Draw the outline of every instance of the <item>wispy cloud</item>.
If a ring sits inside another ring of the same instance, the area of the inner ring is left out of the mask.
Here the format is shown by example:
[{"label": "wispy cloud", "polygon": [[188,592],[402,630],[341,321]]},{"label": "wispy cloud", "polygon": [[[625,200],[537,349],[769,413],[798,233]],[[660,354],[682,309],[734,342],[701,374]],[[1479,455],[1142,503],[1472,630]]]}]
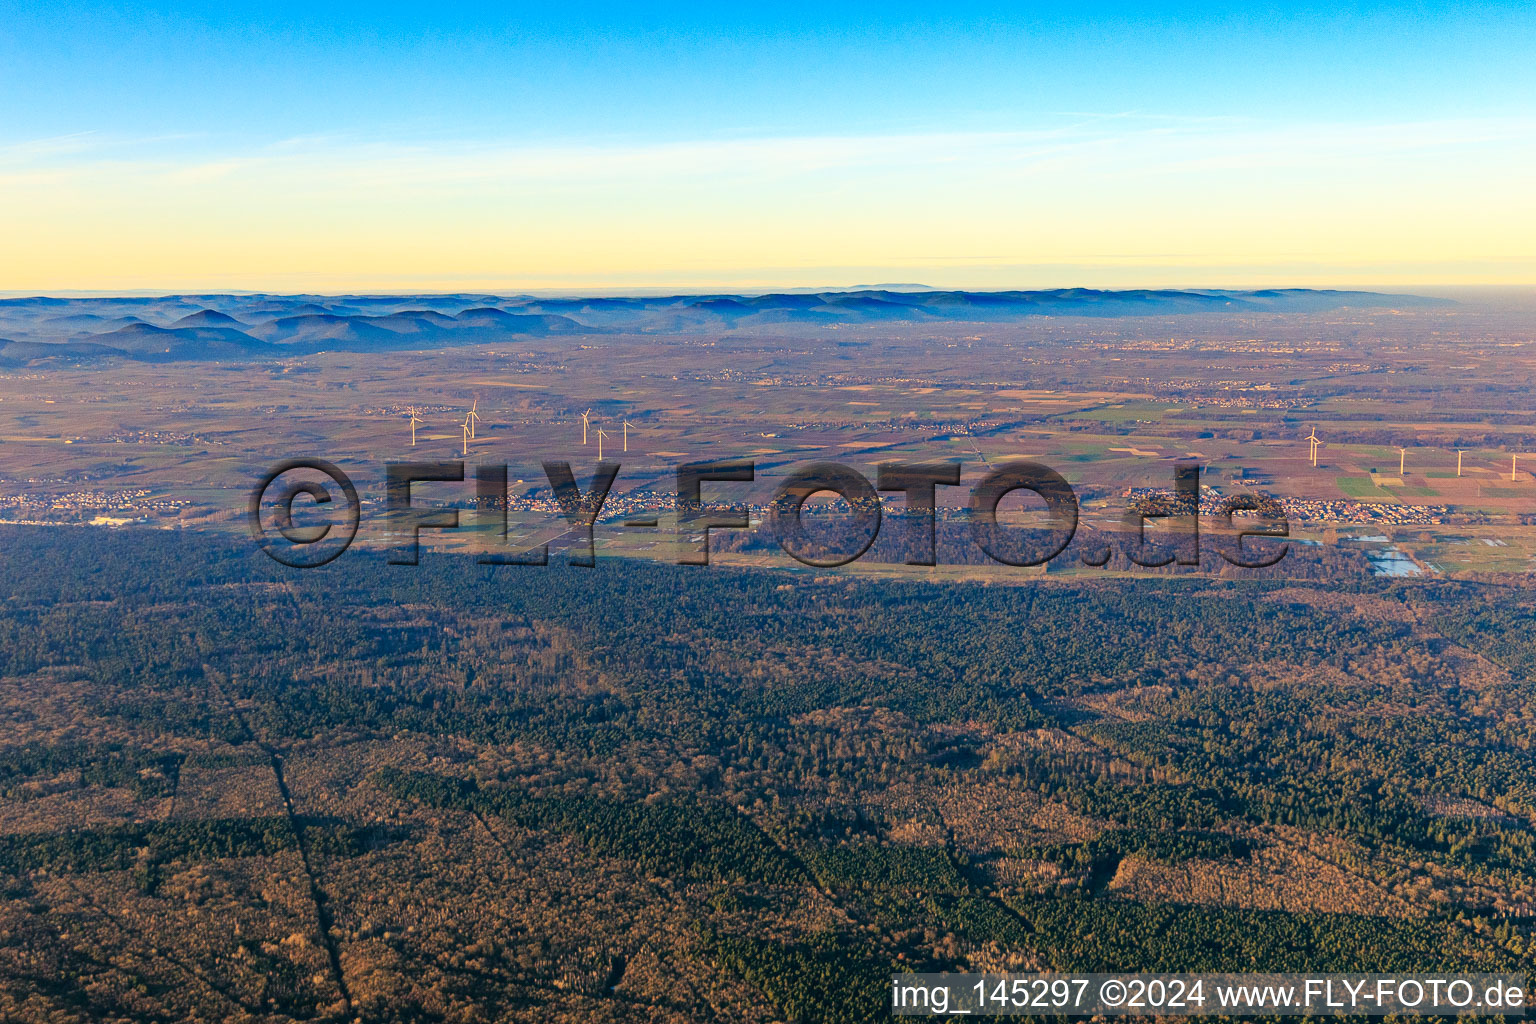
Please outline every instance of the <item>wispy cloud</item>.
[{"label": "wispy cloud", "polygon": [[1039,268],[1286,266],[1492,265],[1514,279],[1536,264],[1536,207],[1527,170],[1536,158],[1536,117],[1493,117],[1360,123],[1271,123],[1253,119],[1165,117],[1132,111],[1060,118],[1049,125],[1014,130],[812,135],[576,144],[436,140],[386,141],[347,134],[314,134],[241,147],[213,138],[115,139],[89,134],[15,143],[0,150],[0,232],[44,239],[25,256],[0,257],[0,273],[15,281],[98,268],[185,274],[261,283],[302,275],[465,279],[469,271],[510,280],[708,279],[721,267],[846,266],[865,277],[883,267],[988,267],[999,276]]},{"label": "wispy cloud", "polygon": [[571,185],[618,180],[647,182],[761,178],[903,168],[1041,168],[1127,176],[1328,165],[1375,160],[1419,152],[1536,142],[1536,118],[1475,118],[1413,122],[1264,125],[1247,119],[1174,117],[1127,112],[1111,114],[1080,114],[1073,124],[1035,130],[721,139],[639,144],[525,145],[514,141],[405,143],[361,140],[345,135],[295,137],[254,148],[187,153],[176,137],[112,141],[88,132],[0,147],[0,182],[33,186],[77,180],[103,173],[147,183],[156,179],[178,185],[263,178],[306,181],[310,189],[325,187],[395,191],[515,183]]}]

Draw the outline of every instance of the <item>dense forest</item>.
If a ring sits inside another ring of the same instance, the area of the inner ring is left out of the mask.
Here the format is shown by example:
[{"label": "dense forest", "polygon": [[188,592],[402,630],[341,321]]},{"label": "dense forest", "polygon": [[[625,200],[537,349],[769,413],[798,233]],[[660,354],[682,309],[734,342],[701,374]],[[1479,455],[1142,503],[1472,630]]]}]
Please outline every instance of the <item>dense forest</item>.
[{"label": "dense forest", "polygon": [[0,662],[7,730],[0,772],[0,1018],[66,1020],[631,1020],[858,1021],[882,1018],[891,970],[1531,970],[1536,919],[1536,661],[1528,638],[1536,591],[1520,584],[1326,577],[1323,555],[1293,576],[1020,576],[1014,584],[938,583],[816,571],[683,567],[605,558],[594,568],[492,568],[442,553],[405,568],[361,551],[317,571],[286,570],[247,545],[182,533],[6,527]]}]

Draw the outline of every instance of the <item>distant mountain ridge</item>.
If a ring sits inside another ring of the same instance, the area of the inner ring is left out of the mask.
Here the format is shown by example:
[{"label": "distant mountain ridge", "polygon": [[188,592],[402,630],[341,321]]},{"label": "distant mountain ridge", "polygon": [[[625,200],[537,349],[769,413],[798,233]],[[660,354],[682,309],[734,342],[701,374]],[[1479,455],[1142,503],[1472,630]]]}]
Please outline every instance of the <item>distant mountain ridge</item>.
[{"label": "distant mountain ridge", "polygon": [[1340,309],[1408,309],[1452,304],[1447,300],[1411,295],[1314,289],[1216,290],[1104,290],[1079,288],[985,292],[925,289],[905,285],[840,291],[795,291],[760,294],[683,294],[667,296],[536,297],[471,294],[388,296],[346,295],[175,295],[159,297],[54,298],[42,297],[0,299],[0,363],[25,366],[45,359],[77,364],[128,358],[141,361],[244,360],[306,355],[324,351],[374,352],[565,335],[612,333],[693,334],[759,328],[951,321],[984,324],[1008,323],[1031,317],[1120,317],[1217,313],[1312,313]]}]

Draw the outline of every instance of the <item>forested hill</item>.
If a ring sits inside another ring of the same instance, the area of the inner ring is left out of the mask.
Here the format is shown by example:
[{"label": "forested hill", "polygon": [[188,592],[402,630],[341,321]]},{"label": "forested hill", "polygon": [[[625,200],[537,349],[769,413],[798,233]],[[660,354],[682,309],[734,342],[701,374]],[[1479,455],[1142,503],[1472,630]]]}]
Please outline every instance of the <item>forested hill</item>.
[{"label": "forested hill", "polygon": [[79,298],[24,297],[0,300],[0,365],[28,365],[44,359],[88,363],[125,359],[153,361],[251,359],[299,356],[318,352],[419,350],[502,339],[603,333],[690,334],[763,327],[782,329],[930,322],[1009,323],[1036,317],[1126,317],[1183,314],[1314,313],[1346,308],[1381,310],[1445,305],[1445,300],[1409,295],[1314,289],[1224,290],[1103,290],[1075,289],[989,292],[875,289],[794,293],[571,297],[500,296],[491,294],[407,295],[306,295],[238,294]]}]

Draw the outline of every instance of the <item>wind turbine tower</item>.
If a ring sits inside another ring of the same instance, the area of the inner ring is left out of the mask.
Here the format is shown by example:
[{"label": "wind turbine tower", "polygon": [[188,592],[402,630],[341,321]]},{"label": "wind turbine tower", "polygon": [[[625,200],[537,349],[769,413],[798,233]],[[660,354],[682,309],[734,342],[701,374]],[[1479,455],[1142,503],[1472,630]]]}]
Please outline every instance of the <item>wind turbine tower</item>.
[{"label": "wind turbine tower", "polygon": [[584,445],[588,443],[588,433],[590,409],[581,414],[583,442]]},{"label": "wind turbine tower", "polygon": [[419,417],[416,409],[413,406],[410,410],[411,445],[416,447],[416,428],[422,421]]},{"label": "wind turbine tower", "polygon": [[1458,478],[1462,476],[1462,456],[1466,450],[1458,449],[1457,452],[1458,457],[1457,466],[1457,476]]},{"label": "wind turbine tower", "polygon": [[601,463],[603,455],[603,442],[607,435],[605,430],[598,428],[596,433],[598,444],[598,458]]},{"label": "wind turbine tower", "polygon": [[468,435],[471,439],[475,438],[477,423],[480,418],[477,412],[478,398],[476,397],[466,418],[466,422],[468,429]]},{"label": "wind turbine tower", "polygon": [[623,451],[627,453],[627,432],[630,426],[627,420],[622,420],[623,432]]},{"label": "wind turbine tower", "polygon": [[1316,468],[1318,457],[1318,450],[1321,444],[1320,440],[1316,434],[1314,426],[1311,433],[1308,438],[1310,446],[1309,456],[1312,465]]},{"label": "wind turbine tower", "polygon": [[1405,464],[1406,448],[1402,447],[1398,447],[1400,454],[1400,461],[1399,476],[1401,477],[1405,475]]},{"label": "wind turbine tower", "polygon": [[461,424],[463,437],[463,455],[467,457],[468,453],[468,442],[471,436],[470,422],[467,416],[463,424]]}]

